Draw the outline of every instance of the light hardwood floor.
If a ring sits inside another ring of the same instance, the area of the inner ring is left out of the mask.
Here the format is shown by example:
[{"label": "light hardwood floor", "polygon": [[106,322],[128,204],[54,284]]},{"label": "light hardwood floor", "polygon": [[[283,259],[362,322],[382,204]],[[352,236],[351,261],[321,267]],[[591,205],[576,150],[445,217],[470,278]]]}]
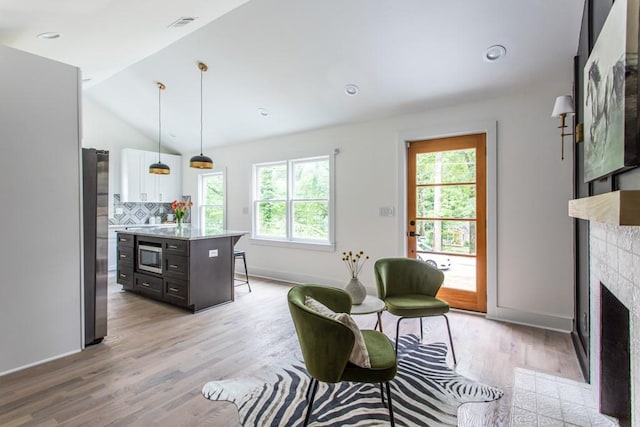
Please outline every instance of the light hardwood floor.
[{"label": "light hardwood floor", "polygon": [[[206,381],[248,375],[269,368],[270,363],[289,356],[299,349],[286,301],[289,284],[255,278],[250,281],[254,292],[249,293],[246,286],[236,288],[236,301],[194,315],[180,309],[121,291],[110,276],[108,337],[103,342],[75,355],[0,377],[0,426],[132,426],[193,426],[197,425],[234,426],[238,424],[237,412],[233,404],[207,401],[199,393]],[[503,388],[506,393],[502,407],[509,408],[514,367],[522,367],[582,381],[580,370],[568,334],[490,321],[478,315],[454,312],[449,315],[458,362],[457,369],[462,375]],[[443,318],[425,319],[425,341],[447,341]],[[382,319],[385,332],[393,338],[396,317],[385,312]],[[373,328],[375,315],[355,316],[362,328]],[[405,321],[401,333],[418,333],[418,322]]]}]

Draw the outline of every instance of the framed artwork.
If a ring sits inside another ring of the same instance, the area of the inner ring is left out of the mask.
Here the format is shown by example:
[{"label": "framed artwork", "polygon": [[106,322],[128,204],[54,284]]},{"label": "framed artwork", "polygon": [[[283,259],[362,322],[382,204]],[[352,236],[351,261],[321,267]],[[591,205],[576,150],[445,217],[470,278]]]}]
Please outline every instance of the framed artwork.
[{"label": "framed artwork", "polygon": [[584,180],[589,182],[640,164],[640,142],[638,124],[638,75],[638,22],[640,17],[639,0],[616,0],[613,5],[585,66],[584,73]]}]

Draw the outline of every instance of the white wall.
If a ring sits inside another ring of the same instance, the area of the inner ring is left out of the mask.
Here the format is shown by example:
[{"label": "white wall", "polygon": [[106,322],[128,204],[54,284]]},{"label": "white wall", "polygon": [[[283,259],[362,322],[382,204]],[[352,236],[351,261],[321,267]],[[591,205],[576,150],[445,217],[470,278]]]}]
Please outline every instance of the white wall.
[{"label": "white wall", "polygon": [[[468,123],[497,121],[497,229],[487,230],[497,242],[497,270],[491,288],[493,299],[488,301],[489,317],[562,330],[570,330],[573,316],[572,222],[567,215],[567,202],[571,197],[572,167],[570,142],[565,149],[565,161],[560,161],[560,140],[557,120],[549,117],[555,97],[571,90],[571,69],[568,63],[566,78],[546,87],[528,88],[511,96],[369,122],[328,128],[230,146],[208,148],[203,151],[213,158],[216,166],[227,170],[227,228],[251,230],[251,216],[242,212],[245,207],[251,213],[251,167],[253,163],[326,154],[339,147],[340,153],[336,158],[336,252],[323,252],[256,245],[246,235],[237,245],[246,250],[250,273],[300,282],[342,285],[348,280],[339,255],[345,250],[363,250],[374,259],[389,256],[405,256],[402,231],[405,227],[404,206],[397,206],[405,190],[405,181],[399,179],[404,162],[398,147],[402,134],[422,134],[426,138],[437,136],[439,129],[464,129]],[[185,167],[183,179],[185,194],[197,194],[197,171]],[[371,262],[364,270],[362,278],[371,293],[376,293]],[[398,215],[390,218],[377,216],[380,206],[395,206]]]},{"label": "white wall", "polygon": [[80,201],[79,72],[77,68],[5,47],[0,45],[0,142],[2,149],[0,160],[0,189],[3,205],[0,227],[3,245],[0,267],[2,274],[0,289],[0,375],[16,369],[78,351],[81,347],[81,274]]},{"label": "white wall", "polygon": [[[83,125],[83,136],[82,143],[83,147],[109,150],[109,201],[110,205],[109,216],[113,216],[113,194],[120,194],[121,166],[121,151],[124,147],[158,152],[158,141],[149,137],[127,123],[95,101],[89,96],[84,95],[83,100],[83,111],[82,115]],[[162,146],[162,153],[180,154],[172,151],[165,150]]]}]

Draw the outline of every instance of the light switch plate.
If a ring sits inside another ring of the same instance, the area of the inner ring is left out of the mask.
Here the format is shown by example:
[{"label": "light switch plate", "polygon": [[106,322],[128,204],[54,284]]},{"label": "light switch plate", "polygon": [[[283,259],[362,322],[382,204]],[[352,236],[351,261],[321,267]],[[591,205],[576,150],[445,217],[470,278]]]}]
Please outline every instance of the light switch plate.
[{"label": "light switch plate", "polygon": [[394,207],[392,206],[385,206],[379,208],[379,216],[384,217],[393,217],[395,213],[394,211]]},{"label": "light switch plate", "polygon": [[212,249],[214,250],[209,250],[209,257],[217,257],[218,255],[218,249]]},{"label": "light switch plate", "polygon": [[118,215],[122,215],[123,213],[123,209],[121,208],[115,208],[115,214]]}]

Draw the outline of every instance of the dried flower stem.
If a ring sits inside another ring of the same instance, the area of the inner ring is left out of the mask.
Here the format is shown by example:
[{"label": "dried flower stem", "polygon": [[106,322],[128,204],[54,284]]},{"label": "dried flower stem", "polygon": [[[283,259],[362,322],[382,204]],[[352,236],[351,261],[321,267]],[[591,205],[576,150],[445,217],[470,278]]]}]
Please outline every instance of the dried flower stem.
[{"label": "dried flower stem", "polygon": [[350,251],[348,252],[343,252],[343,256],[342,260],[350,273],[352,278],[357,278],[364,265],[369,258],[369,256],[365,256],[363,251],[355,253]]}]

